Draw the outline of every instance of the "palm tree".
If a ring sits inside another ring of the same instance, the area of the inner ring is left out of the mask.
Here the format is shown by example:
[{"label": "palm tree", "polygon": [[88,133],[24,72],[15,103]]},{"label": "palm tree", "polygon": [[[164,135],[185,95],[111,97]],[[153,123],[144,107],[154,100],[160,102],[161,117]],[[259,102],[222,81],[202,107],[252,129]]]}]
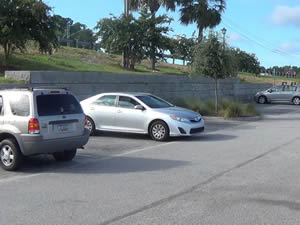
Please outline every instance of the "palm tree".
[{"label": "palm tree", "polygon": [[180,2],[182,7],[180,10],[181,15],[180,19],[182,24],[188,25],[189,24],[196,23],[197,25],[199,34],[198,35],[198,41],[201,42],[203,38],[203,30],[207,28],[212,28],[220,24],[221,20],[221,15],[224,11],[226,6],[226,4],[225,0],[181,0]]},{"label": "palm tree", "polygon": [[161,6],[163,6],[170,10],[174,11],[175,9],[175,5],[179,3],[180,0],[129,0],[129,8],[134,11],[135,11],[142,8],[148,7],[148,8],[152,14],[155,14]]}]

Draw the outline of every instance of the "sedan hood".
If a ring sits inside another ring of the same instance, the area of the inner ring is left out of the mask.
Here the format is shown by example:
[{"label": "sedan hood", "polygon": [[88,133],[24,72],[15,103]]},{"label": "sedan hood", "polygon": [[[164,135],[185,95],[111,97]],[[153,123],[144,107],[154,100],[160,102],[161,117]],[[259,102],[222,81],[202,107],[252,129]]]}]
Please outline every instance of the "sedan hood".
[{"label": "sedan hood", "polygon": [[197,113],[191,110],[179,107],[167,107],[169,108],[165,108],[151,109],[154,111],[166,114],[173,115],[179,117],[190,119],[192,120],[193,119],[197,118],[199,115],[199,113]]}]

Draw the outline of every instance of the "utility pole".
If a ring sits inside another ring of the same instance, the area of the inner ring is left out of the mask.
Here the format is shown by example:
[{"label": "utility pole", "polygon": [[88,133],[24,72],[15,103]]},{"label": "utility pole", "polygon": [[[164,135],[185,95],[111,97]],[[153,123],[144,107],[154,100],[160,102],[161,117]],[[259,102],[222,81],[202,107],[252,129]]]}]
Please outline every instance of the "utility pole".
[{"label": "utility pole", "polygon": [[224,27],[221,31],[223,35],[223,50],[225,50],[226,36],[227,29]]},{"label": "utility pole", "polygon": [[70,37],[70,24],[68,21],[67,26],[67,44],[68,48],[70,45],[69,41]]}]

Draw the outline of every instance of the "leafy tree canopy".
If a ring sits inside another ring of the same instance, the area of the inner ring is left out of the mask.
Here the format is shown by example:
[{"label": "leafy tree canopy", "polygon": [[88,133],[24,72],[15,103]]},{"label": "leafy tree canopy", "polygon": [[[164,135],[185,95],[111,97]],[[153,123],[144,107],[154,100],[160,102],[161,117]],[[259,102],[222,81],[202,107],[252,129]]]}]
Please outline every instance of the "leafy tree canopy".
[{"label": "leafy tree canopy", "polygon": [[57,26],[53,18],[50,14],[51,8],[41,1],[35,0],[0,0],[0,45],[4,48],[5,54],[5,62],[13,51],[13,50],[18,49],[22,51],[26,49],[26,42],[29,40],[34,40],[39,44],[39,48],[41,52],[52,53],[52,49],[58,46],[58,43],[56,35],[56,30]]}]

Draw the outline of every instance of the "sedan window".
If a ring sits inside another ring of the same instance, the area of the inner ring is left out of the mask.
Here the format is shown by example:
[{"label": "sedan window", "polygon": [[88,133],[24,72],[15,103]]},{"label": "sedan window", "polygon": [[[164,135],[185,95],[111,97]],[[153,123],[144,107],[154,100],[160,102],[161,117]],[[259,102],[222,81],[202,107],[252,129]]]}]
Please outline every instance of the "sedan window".
[{"label": "sedan window", "polygon": [[137,105],[141,105],[138,102],[133,99],[129,97],[123,96],[119,96],[119,106],[123,108],[128,108],[135,109],[133,108]]},{"label": "sedan window", "polygon": [[94,102],[92,103],[100,106],[115,106],[116,96],[108,95],[104,96],[103,96],[98,99]]},{"label": "sedan window", "polygon": [[151,108],[163,108],[172,107],[174,106],[169,103],[155,96],[149,95],[144,95],[142,96],[137,96],[137,98],[143,102],[145,104]]}]

